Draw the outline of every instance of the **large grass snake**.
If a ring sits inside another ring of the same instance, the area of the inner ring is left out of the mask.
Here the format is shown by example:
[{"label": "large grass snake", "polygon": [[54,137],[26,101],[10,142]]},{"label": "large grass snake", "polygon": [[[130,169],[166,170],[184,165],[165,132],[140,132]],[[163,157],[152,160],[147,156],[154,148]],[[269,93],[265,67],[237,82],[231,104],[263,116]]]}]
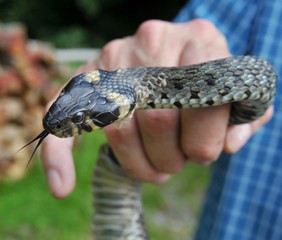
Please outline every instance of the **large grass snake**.
[{"label": "large grass snake", "polygon": [[[153,108],[191,108],[208,107],[232,102],[229,123],[238,124],[250,122],[262,116],[273,102],[277,77],[273,67],[264,60],[253,56],[237,56],[189,66],[177,67],[138,67],[119,69],[114,71],[96,70],[78,75],[71,79],[63,89],[55,102],[51,106],[43,119],[44,131],[31,141],[39,140],[33,154],[46,136],[50,133],[59,137],[70,137],[101,128],[113,123],[122,121],[132,116],[134,110]],[[93,226],[94,238],[100,240],[133,239],[149,239],[144,223],[141,199],[141,184],[127,175],[125,171],[119,166],[109,146],[107,145],[102,147],[100,155],[94,173],[93,185],[94,191],[94,207]]]}]

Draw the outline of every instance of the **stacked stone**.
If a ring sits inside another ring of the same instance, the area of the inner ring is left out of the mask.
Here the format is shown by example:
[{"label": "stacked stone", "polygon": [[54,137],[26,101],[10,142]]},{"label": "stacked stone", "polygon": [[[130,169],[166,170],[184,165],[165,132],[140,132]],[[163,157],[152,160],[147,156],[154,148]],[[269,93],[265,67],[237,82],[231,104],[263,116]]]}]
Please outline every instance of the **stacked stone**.
[{"label": "stacked stone", "polygon": [[61,76],[62,74],[55,61],[54,55],[54,51],[49,45],[36,41],[27,41],[25,27],[19,24],[2,24],[0,27],[0,180],[14,179],[18,179],[24,175],[26,171],[26,166],[31,153],[31,148],[27,147],[18,152],[17,151],[42,130],[42,118],[46,104],[56,89],[50,81]]}]

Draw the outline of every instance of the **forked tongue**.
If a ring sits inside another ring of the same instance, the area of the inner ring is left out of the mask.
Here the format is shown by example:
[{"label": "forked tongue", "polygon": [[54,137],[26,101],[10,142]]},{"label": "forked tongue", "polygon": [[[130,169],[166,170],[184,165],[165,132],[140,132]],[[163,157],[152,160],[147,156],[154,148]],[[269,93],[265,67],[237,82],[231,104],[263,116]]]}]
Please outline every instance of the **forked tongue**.
[{"label": "forked tongue", "polygon": [[39,140],[35,148],[32,152],[32,154],[30,158],[26,167],[28,167],[36,151],[42,142],[47,136],[49,133],[49,132],[45,130],[44,129],[41,133],[29,142],[18,150],[17,152],[18,152],[32,143],[39,139]]}]

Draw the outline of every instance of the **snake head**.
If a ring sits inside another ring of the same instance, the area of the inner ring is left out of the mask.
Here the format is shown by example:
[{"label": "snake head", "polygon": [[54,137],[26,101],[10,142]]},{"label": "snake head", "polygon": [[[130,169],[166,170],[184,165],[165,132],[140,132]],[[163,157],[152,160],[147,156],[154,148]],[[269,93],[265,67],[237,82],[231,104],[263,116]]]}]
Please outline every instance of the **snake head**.
[{"label": "snake head", "polygon": [[[72,78],[61,92],[59,96],[51,106],[43,119],[43,125],[46,131],[58,137],[69,137],[78,135],[84,132],[90,132],[93,130],[99,129],[117,121],[121,120],[131,113],[135,106],[134,101],[130,102],[124,91],[121,93],[112,89],[113,84],[109,82],[105,74],[107,72],[102,70],[96,70],[89,73],[84,73]],[[103,71],[103,77],[101,77],[101,71]],[[114,72],[109,72],[109,74]]]}]

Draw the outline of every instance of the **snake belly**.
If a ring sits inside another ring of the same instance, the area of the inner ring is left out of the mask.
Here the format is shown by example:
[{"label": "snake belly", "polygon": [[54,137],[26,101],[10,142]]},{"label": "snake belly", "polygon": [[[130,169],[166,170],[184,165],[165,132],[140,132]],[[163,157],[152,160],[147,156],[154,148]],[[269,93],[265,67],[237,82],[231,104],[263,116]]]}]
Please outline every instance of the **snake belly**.
[{"label": "snake belly", "polygon": [[[91,72],[78,75],[69,81],[56,101],[52,105],[43,119],[43,125],[45,129],[36,139],[40,138],[40,142],[50,133],[60,137],[68,137],[102,128],[110,124],[122,121],[130,117],[134,111],[139,109],[180,108],[195,108],[208,107],[231,103],[229,124],[239,124],[252,121],[262,116],[273,102],[277,78],[274,68],[264,60],[253,56],[238,56],[189,66],[177,67],[137,67],[121,69],[114,71],[95,70]],[[93,231],[95,240],[128,239],[126,240],[149,239],[144,223],[140,192],[141,184],[126,174],[119,166],[109,147],[105,146],[101,151],[94,173],[93,183],[94,201]]]}]

